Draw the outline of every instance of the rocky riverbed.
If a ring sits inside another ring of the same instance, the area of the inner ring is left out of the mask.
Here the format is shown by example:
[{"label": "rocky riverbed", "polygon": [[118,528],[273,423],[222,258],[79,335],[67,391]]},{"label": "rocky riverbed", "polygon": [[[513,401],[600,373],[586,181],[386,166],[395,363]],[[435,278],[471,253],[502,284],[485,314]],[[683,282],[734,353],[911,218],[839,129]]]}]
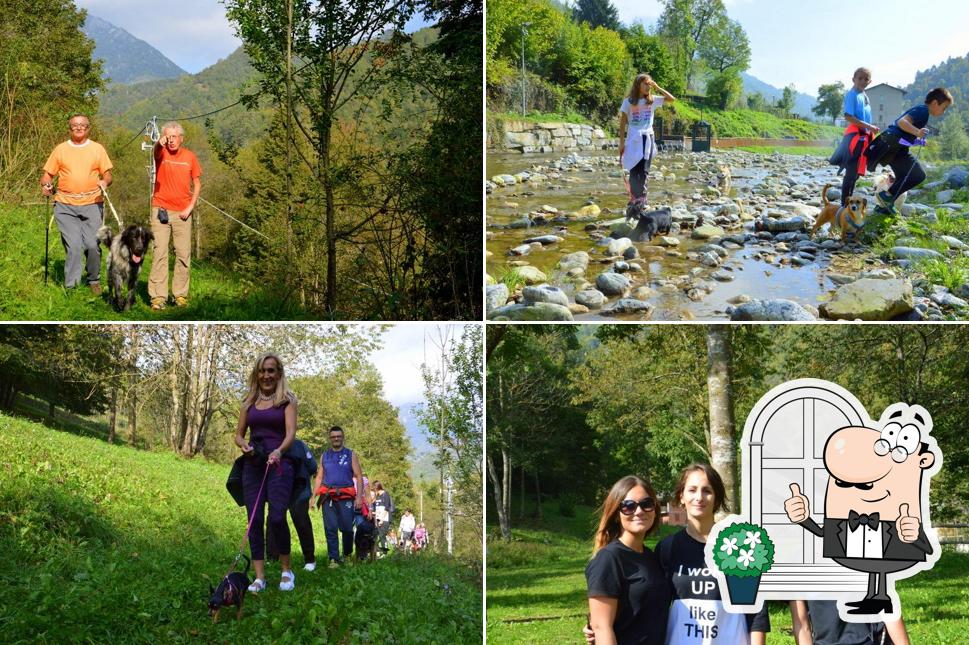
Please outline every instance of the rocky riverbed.
[{"label": "rocky riverbed", "polygon": [[[628,193],[615,155],[488,155],[487,208],[488,319],[497,320],[750,320],[803,321],[822,319],[869,320],[936,320],[969,318],[969,284],[938,285],[925,275],[925,258],[948,262],[969,257],[969,246],[959,221],[969,217],[965,199],[969,170],[957,167],[910,193],[898,219],[874,224],[872,190],[862,181],[855,193],[869,198],[869,224],[859,240],[842,243],[839,234],[825,227],[812,237],[811,229],[821,209],[822,186],[834,184],[827,197],[837,201],[840,179],[825,159],[811,156],[720,151],[709,153],[662,153],[652,167],[649,192],[650,208],[670,207],[673,221],[671,233],[648,240],[632,240],[633,229],[623,218]],[[723,183],[724,166],[730,169],[729,187]]]}]

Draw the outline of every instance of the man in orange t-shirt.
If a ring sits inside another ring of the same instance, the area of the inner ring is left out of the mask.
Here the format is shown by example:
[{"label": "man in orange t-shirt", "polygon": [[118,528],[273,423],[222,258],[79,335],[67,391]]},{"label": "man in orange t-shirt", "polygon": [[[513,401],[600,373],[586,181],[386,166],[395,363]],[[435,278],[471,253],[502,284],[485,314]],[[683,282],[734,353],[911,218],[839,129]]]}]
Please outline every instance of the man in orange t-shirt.
[{"label": "man in orange t-shirt", "polygon": [[[56,146],[44,166],[40,181],[42,192],[45,196],[55,195],[54,214],[65,250],[66,257],[64,270],[65,286],[72,289],[80,283],[82,275],[81,257],[85,255],[88,286],[98,296],[101,292],[99,280],[101,260],[100,249],[96,234],[103,221],[103,201],[102,190],[112,183],[112,164],[103,146],[89,139],[90,121],[84,114],[73,114],[68,120],[70,139]],[[54,177],[59,177],[56,193],[53,184]]]},{"label": "man in orange t-shirt", "polygon": [[181,147],[185,131],[177,122],[169,122],[162,126],[161,135],[154,148],[155,161],[157,170],[153,193],[150,225],[154,235],[152,267],[149,277],[148,289],[152,310],[158,311],[164,308],[168,301],[168,261],[169,239],[173,242],[176,258],[171,292],[177,306],[185,306],[188,302],[191,243],[191,222],[190,217],[199,197],[201,186],[201,168],[195,155],[187,149]]}]

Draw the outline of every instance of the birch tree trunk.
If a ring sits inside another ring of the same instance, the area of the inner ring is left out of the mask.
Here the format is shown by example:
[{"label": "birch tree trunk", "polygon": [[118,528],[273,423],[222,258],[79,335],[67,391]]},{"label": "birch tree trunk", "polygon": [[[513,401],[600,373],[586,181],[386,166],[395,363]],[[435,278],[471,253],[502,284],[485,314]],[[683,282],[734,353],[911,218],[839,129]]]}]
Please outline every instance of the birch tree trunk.
[{"label": "birch tree trunk", "polygon": [[505,511],[505,506],[502,499],[502,495],[501,482],[503,478],[499,479],[490,450],[486,455],[488,472],[491,483],[491,488],[495,503],[498,516],[501,535],[505,541],[510,541],[511,537],[509,521]]},{"label": "birch tree trunk", "polygon": [[736,468],[732,387],[730,371],[730,328],[726,325],[710,325],[707,329],[707,387],[708,391],[712,465],[720,474],[734,511],[739,511],[739,500],[736,494]]}]

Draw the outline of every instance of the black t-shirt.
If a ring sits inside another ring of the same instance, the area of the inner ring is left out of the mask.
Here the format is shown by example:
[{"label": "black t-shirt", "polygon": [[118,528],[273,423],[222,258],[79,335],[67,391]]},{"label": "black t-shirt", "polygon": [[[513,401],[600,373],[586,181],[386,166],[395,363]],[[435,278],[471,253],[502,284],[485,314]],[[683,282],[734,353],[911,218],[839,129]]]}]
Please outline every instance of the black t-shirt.
[{"label": "black t-shirt", "polygon": [[621,644],[630,643],[654,645],[664,645],[671,592],[656,555],[646,547],[641,554],[616,539],[599,550],[587,566],[585,571],[589,596],[601,596],[618,599],[618,610],[613,627],[617,642]]},{"label": "black t-shirt", "polygon": [[925,103],[911,108],[901,115],[892,125],[887,128],[888,131],[909,142],[914,141],[915,136],[903,131],[896,123],[906,116],[909,116],[911,121],[915,128],[920,129],[927,125],[930,115],[928,107]]},{"label": "black t-shirt", "polygon": [[[842,621],[839,615],[836,600],[808,600],[807,605],[812,627],[815,645],[881,645],[881,635],[884,628],[884,623],[849,623]],[[891,645],[891,640],[886,637],[885,645]]]},{"label": "black t-shirt", "polygon": [[770,623],[766,602],[760,612],[753,614],[732,614],[724,608],[715,578],[706,566],[704,554],[704,544],[691,537],[684,529],[661,540],[657,547],[657,554],[669,580],[674,594],[674,600],[671,607],[668,631],[670,645],[741,645],[749,642],[750,631],[770,632]]}]

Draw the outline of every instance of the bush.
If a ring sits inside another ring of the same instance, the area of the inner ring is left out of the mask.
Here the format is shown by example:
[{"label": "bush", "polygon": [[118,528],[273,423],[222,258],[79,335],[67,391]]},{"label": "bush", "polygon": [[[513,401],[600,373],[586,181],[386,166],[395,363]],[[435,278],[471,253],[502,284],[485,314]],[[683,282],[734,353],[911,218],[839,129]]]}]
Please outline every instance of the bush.
[{"label": "bush", "polygon": [[559,498],[558,504],[559,514],[563,517],[570,518],[575,517],[576,511],[576,506],[581,503],[580,496],[572,492],[563,494]]}]

